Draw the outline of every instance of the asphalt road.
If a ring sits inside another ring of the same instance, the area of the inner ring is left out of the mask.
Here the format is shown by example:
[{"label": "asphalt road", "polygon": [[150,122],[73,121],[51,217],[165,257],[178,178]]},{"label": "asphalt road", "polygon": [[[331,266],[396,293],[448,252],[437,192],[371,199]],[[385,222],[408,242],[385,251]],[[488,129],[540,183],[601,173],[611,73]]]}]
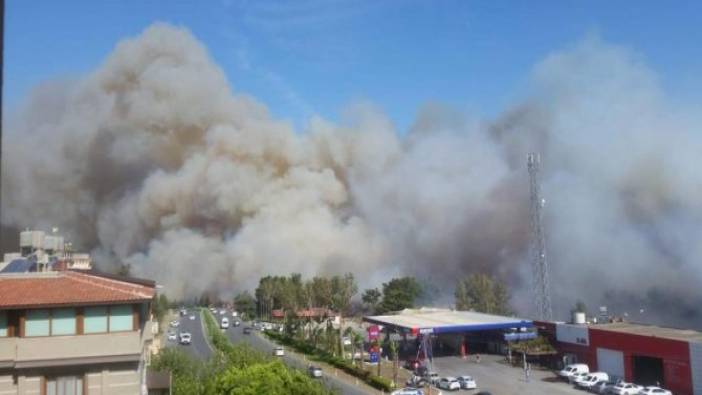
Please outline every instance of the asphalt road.
[{"label": "asphalt road", "polygon": [[[164,340],[169,347],[177,347],[183,350],[189,354],[199,359],[206,360],[212,355],[212,350],[207,343],[203,329],[203,324],[201,321],[201,317],[198,311],[192,310],[186,316],[178,317],[180,324],[178,328],[169,327],[169,330],[176,330],[177,333],[183,332],[187,332],[191,333],[191,345],[182,345],[177,342],[179,341],[172,341]],[[189,319],[190,314],[194,314],[195,317],[194,321]]]},{"label": "asphalt road", "polygon": [[[266,338],[259,332],[252,329],[252,333],[248,335],[243,334],[243,328],[250,325],[247,323],[243,323],[237,327],[231,327],[224,331],[229,339],[234,343],[248,343],[254,348],[262,352],[272,355],[274,349],[277,345]],[[336,389],[340,394],[347,395],[364,395],[377,393],[364,390],[335,376],[330,372],[325,372],[321,379],[328,388]],[[306,373],[309,363],[286,353],[285,357],[281,357],[285,364],[291,367],[301,370]],[[227,313],[227,316],[232,322],[231,313]],[[220,320],[222,316],[218,314],[216,319]]]}]

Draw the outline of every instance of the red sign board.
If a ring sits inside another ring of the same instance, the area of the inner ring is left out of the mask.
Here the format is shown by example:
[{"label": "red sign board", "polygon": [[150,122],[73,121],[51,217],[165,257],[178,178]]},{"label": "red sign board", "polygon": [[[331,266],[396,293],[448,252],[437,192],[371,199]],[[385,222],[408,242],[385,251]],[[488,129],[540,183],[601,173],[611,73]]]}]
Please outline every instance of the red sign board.
[{"label": "red sign board", "polygon": [[369,340],[374,340],[378,339],[380,331],[380,329],[377,325],[373,325],[368,328],[368,336]]}]

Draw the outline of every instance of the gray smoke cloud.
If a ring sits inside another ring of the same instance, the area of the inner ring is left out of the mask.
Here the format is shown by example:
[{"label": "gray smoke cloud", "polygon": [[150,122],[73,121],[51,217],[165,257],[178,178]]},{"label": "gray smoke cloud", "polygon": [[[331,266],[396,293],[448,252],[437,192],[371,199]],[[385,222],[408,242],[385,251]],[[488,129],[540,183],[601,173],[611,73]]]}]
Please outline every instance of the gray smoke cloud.
[{"label": "gray smoke cloud", "polygon": [[[467,115],[438,104],[426,104],[407,135],[400,135],[382,111],[365,102],[351,106],[338,124],[315,116],[303,132],[270,115],[265,106],[245,94],[233,93],[222,70],[211,60],[205,48],[185,29],[156,23],[138,37],[123,40],[96,71],[78,80],[51,82],[38,86],[6,126],[3,223],[15,227],[59,226],[83,247],[91,249],[101,265],[129,263],[136,274],[156,279],[172,297],[193,297],[210,290],[225,297],[256,284],[260,275],[299,272],[306,276],[352,271],[364,286],[374,286],[394,275],[414,275],[439,284],[450,294],[456,278],[478,270],[495,274],[513,285],[515,305],[522,314],[529,312],[529,244],[528,181],[525,163],[526,153],[539,150],[544,158],[543,185],[546,202],[545,222],[556,311],[561,318],[578,298],[594,307],[604,302],[623,310],[646,305],[657,318],[700,323],[694,305],[702,300],[699,290],[702,223],[702,172],[696,171],[700,149],[699,117],[681,106],[671,107],[654,74],[633,52],[590,37],[535,64],[525,98],[493,120]],[[660,307],[678,302],[680,309]]]}]

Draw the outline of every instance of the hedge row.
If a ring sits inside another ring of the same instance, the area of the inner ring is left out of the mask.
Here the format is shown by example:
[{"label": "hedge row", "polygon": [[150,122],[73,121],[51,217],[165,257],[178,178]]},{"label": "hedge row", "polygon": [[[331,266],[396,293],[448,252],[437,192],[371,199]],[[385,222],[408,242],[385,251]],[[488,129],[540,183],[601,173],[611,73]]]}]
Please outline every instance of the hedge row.
[{"label": "hedge row", "polygon": [[263,332],[270,338],[285,346],[291,347],[300,352],[309,355],[318,361],[327,363],[349,374],[362,380],[374,388],[385,391],[391,391],[393,388],[391,381],[383,377],[378,376],[353,364],[346,360],[333,355],[323,350],[318,349],[306,342],[298,340],[286,335],[274,332]]}]

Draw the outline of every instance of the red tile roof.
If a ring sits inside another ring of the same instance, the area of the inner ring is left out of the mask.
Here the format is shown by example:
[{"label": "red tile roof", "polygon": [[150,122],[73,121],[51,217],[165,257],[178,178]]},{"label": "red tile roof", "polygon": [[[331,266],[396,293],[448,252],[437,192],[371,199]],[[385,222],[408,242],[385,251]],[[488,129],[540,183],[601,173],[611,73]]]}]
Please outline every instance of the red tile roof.
[{"label": "red tile roof", "polygon": [[152,299],[155,293],[154,287],[90,274],[71,271],[61,271],[63,272],[33,273],[0,276],[0,308],[17,308],[50,306],[73,305],[109,304],[128,302],[138,302]]}]

